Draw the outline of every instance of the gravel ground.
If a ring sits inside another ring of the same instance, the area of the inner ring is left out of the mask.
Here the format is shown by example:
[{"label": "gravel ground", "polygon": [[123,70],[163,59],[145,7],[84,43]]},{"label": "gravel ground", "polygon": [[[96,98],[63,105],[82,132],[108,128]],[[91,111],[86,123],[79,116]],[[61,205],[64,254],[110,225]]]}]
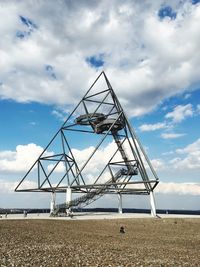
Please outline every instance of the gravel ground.
[{"label": "gravel ground", "polygon": [[[200,246],[200,219],[149,219],[92,220],[85,221],[66,220],[68,221],[54,220],[4,220],[0,221],[0,267],[7,267],[13,266],[20,267],[26,266],[37,267],[76,266],[114,266],[112,267],[126,266],[200,266],[199,256]],[[125,230],[124,234],[119,232],[120,226],[124,226]]]}]

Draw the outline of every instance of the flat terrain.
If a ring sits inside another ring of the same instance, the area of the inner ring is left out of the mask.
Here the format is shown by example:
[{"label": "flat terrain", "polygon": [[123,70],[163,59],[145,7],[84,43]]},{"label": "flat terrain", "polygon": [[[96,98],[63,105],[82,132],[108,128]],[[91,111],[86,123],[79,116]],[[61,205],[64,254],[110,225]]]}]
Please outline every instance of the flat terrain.
[{"label": "flat terrain", "polygon": [[[0,266],[3,267],[17,266],[21,267],[26,266],[40,267],[73,266],[114,266],[112,267],[122,266],[200,266],[199,254],[200,248],[200,219],[175,219],[177,218],[165,219],[140,218],[138,219],[93,220],[44,220],[40,219],[8,220],[0,220]],[[124,234],[119,233],[120,226],[124,226],[125,230]]]}]

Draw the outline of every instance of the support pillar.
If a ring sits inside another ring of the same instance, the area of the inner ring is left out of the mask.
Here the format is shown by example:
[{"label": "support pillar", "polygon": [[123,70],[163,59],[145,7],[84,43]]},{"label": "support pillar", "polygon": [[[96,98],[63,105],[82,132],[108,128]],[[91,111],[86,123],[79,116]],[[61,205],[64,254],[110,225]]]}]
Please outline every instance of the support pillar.
[{"label": "support pillar", "polygon": [[153,192],[154,191],[150,191],[150,197],[151,211],[151,215],[152,217],[156,217],[156,213],[155,200]]},{"label": "support pillar", "polygon": [[119,200],[118,205],[118,213],[121,214],[123,213],[122,204],[122,197],[121,193],[118,193],[118,202]]},{"label": "support pillar", "polygon": [[51,196],[50,209],[50,215],[53,214],[54,211],[55,209],[56,204],[55,206],[56,198],[56,193],[54,192],[52,192]]},{"label": "support pillar", "polygon": [[[71,201],[72,199],[72,191],[70,187],[69,186],[66,190],[66,202],[67,206]],[[71,212],[71,207],[67,208],[66,209],[67,216],[69,216]]]}]

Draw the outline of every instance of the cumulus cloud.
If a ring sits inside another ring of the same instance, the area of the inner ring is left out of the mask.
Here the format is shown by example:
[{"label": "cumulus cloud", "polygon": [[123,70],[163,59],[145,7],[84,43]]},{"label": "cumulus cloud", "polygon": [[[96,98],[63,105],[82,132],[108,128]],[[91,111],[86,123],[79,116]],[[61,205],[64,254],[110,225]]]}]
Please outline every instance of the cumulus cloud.
[{"label": "cumulus cloud", "polygon": [[139,127],[140,131],[144,132],[145,131],[153,131],[161,129],[164,129],[168,127],[166,124],[167,123],[157,123],[153,124],[144,124]]},{"label": "cumulus cloud", "polygon": [[53,115],[57,118],[63,122],[67,119],[66,113],[63,112],[65,111],[60,110],[62,111],[58,110],[60,111],[57,110],[53,110],[52,112],[52,116]]},{"label": "cumulus cloud", "polygon": [[27,171],[33,164],[42,152],[43,148],[35,144],[29,144],[27,145],[19,145],[16,147],[16,151],[0,151],[0,171],[3,172],[8,172],[12,173],[21,172]]},{"label": "cumulus cloud", "polygon": [[54,169],[54,173],[62,173],[66,171],[66,169],[63,163],[64,162],[60,162],[56,167],[56,168],[55,167],[55,165],[56,164],[49,164],[47,167],[47,169],[48,173],[52,171],[53,169],[55,168],[55,171]]},{"label": "cumulus cloud", "polygon": [[176,169],[200,169],[200,139],[197,139],[195,142],[181,149],[177,149],[176,152],[181,156],[176,158],[172,160]]},{"label": "cumulus cloud", "polygon": [[165,168],[165,164],[163,160],[159,159],[152,159],[151,162],[152,165],[156,171],[159,170],[159,171]]},{"label": "cumulus cloud", "polygon": [[193,109],[191,104],[186,104],[188,105],[179,105],[175,107],[173,111],[166,114],[165,117],[165,118],[172,119],[173,122],[177,123],[182,121],[187,117],[192,117],[193,115]]},{"label": "cumulus cloud", "polygon": [[165,156],[173,155],[174,153],[174,151],[166,151],[168,152],[163,152],[162,155]]},{"label": "cumulus cloud", "polygon": [[179,138],[187,134],[183,133],[162,133],[161,136],[163,139],[174,139]]},{"label": "cumulus cloud", "polygon": [[[101,148],[96,151],[94,155],[83,170],[84,178],[85,176],[85,181],[88,183],[92,183],[97,179],[94,177],[97,177],[106,165],[110,159],[111,157],[115,152],[117,148],[115,142],[113,141],[106,146]],[[72,148],[72,152],[74,156],[77,161],[79,168],[82,169],[87,160],[94,151],[95,147],[91,146],[90,147],[80,150],[82,149],[78,149]],[[110,178],[110,173],[107,173],[107,170],[104,175],[101,178],[101,182],[105,182],[109,180]],[[122,161],[122,157],[121,157],[120,153],[117,153],[115,157],[115,161],[120,162],[118,161]]]},{"label": "cumulus cloud", "polygon": [[0,81],[0,97],[4,99],[13,99],[20,102],[35,101],[42,103],[52,103],[58,105],[68,105],[76,103],[96,77],[100,70],[104,68],[117,94],[131,116],[137,116],[148,112],[164,99],[191,87],[199,82],[200,62],[199,48],[200,44],[200,30],[199,25],[200,5],[194,5],[188,0],[175,5],[173,1],[169,1],[172,16],[159,16],[159,11],[165,2],[161,0],[148,3],[144,1],[133,1],[127,0],[122,2],[118,0],[106,1],[76,1],[76,4],[71,1],[60,1],[56,4],[52,1],[37,1],[37,5],[32,1],[18,1],[14,0],[2,2],[0,11],[1,21],[0,31],[3,38],[0,45],[1,70]]},{"label": "cumulus cloud", "polygon": [[188,195],[200,195],[200,186],[199,184],[191,183],[172,183],[174,182],[168,183],[160,182],[156,188],[155,192],[165,194],[171,194]]},{"label": "cumulus cloud", "polygon": [[[200,139],[196,139],[198,140],[182,149],[178,149],[174,152],[180,157],[175,157],[167,161],[157,158],[151,160],[151,162],[156,171],[160,173],[170,169],[170,174],[176,174],[175,176],[180,178],[181,176],[180,171],[184,171],[184,173],[188,174],[188,179],[190,179],[191,173],[188,173],[188,170],[193,170],[200,169]],[[26,171],[34,162],[42,151],[43,148],[34,144],[29,144],[17,146],[16,151],[0,151],[0,170],[6,174],[12,173],[16,174],[22,171]],[[83,172],[86,183],[93,183],[95,178],[107,163],[111,155],[115,152],[116,148],[115,143],[112,142],[101,148],[95,153],[95,158],[88,163],[87,170]],[[178,183],[174,182],[170,183],[165,183],[161,182],[155,192],[169,194],[173,193],[176,194],[181,194],[200,195],[200,185],[193,183]],[[86,160],[94,150],[93,146],[81,150],[73,148],[72,152],[78,163],[80,169],[83,166]],[[12,192],[19,182],[13,181],[7,181],[1,178],[0,180],[1,190],[5,192]],[[20,189],[27,188],[33,188],[37,187],[37,181],[26,179],[23,183]],[[107,170],[102,177],[101,182],[107,181],[110,178],[110,174]],[[57,174],[65,172],[65,169],[62,161],[57,170]],[[120,161],[122,160],[121,155],[117,153],[115,160]],[[54,166],[53,164],[49,164],[46,170],[51,171]],[[125,144],[124,149],[128,152]],[[48,153],[52,156],[52,151]],[[162,174],[158,176],[162,178]]]},{"label": "cumulus cloud", "polygon": [[[184,170],[185,173],[188,170],[194,170],[200,168],[200,138],[193,143],[184,148],[168,153],[175,156],[169,160],[165,160],[158,158],[151,159],[151,162],[155,170],[161,173],[164,171],[169,170],[174,173],[178,170]],[[28,170],[39,156],[43,150],[43,148],[34,144],[30,144],[26,145],[20,145],[16,147],[16,151],[0,151],[0,167],[1,173],[7,174],[11,173],[16,174],[20,172],[24,172]],[[114,141],[109,143],[104,147],[102,147],[96,152],[94,157],[90,160],[83,172],[85,181],[89,183],[93,183],[95,178],[100,172],[108,162],[110,158],[116,150],[116,146]],[[72,152],[77,162],[80,170],[83,167],[86,161],[93,152],[95,147],[91,146],[83,149],[72,148]],[[66,171],[62,161],[56,170],[59,180],[59,173],[62,174]],[[103,176],[101,181],[104,182],[111,176],[106,171]],[[122,160],[120,153],[117,153],[114,159],[114,161],[118,162]],[[47,169],[48,173],[54,168],[54,164],[48,164]],[[128,156],[129,154],[129,150],[125,142],[124,148]],[[53,152],[48,152],[47,153],[52,156]],[[188,180],[190,175],[188,174]],[[180,176],[179,174],[176,175]]]},{"label": "cumulus cloud", "polygon": [[187,153],[191,153],[196,152],[200,150],[200,138],[198,139],[194,142],[191,144],[190,144],[184,148],[180,149],[177,149],[176,152],[180,154]]},{"label": "cumulus cloud", "polygon": [[[14,190],[18,184],[20,182],[14,181],[7,181],[0,179],[0,192],[5,193],[10,193],[14,192]],[[37,187],[37,183],[36,183],[32,181],[25,180],[22,185],[20,189],[32,188],[36,188]]]},{"label": "cumulus cloud", "polygon": [[176,149],[176,150],[163,153],[162,154],[163,156],[167,156],[170,158],[163,160],[162,158],[152,159],[151,162],[157,172],[159,172],[159,176],[162,178],[163,177],[167,177],[167,179],[177,179],[181,180],[185,179],[189,181],[194,181],[198,180],[198,173],[200,169],[200,139],[197,139],[196,141],[190,144],[183,148]]},{"label": "cumulus cloud", "polygon": [[[103,183],[111,179],[111,174],[108,168],[104,169],[111,159],[111,163],[123,162],[122,156],[120,152],[116,152],[118,148],[114,140],[110,142],[99,147],[100,148],[96,151],[94,146],[87,147],[82,149],[76,148],[71,148],[72,153],[76,161],[86,183],[93,184],[102,171],[99,182]],[[1,173],[5,176],[9,176],[9,180],[12,179],[12,175],[18,175],[22,173],[24,174],[28,171],[38,158],[41,154],[43,152],[43,148],[35,144],[29,144],[25,145],[19,145],[16,147],[16,151],[0,151],[0,169]],[[53,175],[49,175],[49,180],[51,181],[52,185],[56,185],[65,174],[66,172],[66,167],[63,162],[59,162],[56,166],[54,162],[50,161],[42,161],[44,172],[48,175],[53,171]],[[35,187],[37,183],[37,178],[38,176],[36,170],[37,164],[28,174],[19,189]],[[129,160],[133,160],[135,159],[132,152],[127,139],[123,144],[123,148]],[[116,173],[123,166],[115,164],[111,166],[113,173]],[[47,178],[40,169],[40,179],[41,183]],[[153,163],[156,167],[161,166],[161,162],[155,159]],[[51,156],[56,153],[47,151],[42,155],[47,156]],[[71,175],[69,179],[74,180]],[[50,186],[47,182],[45,185]],[[5,187],[7,184],[5,182]],[[143,159],[145,161],[144,156]],[[54,171],[55,165],[56,167]],[[74,170],[75,172],[78,170]],[[93,155],[94,150],[95,152]],[[90,157],[93,154],[91,158]]]}]

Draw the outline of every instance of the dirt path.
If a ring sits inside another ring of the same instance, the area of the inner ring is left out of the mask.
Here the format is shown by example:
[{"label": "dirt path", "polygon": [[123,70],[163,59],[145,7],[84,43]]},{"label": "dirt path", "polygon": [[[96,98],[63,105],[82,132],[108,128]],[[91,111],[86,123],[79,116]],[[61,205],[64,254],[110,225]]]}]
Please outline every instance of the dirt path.
[{"label": "dirt path", "polygon": [[[15,267],[31,266],[35,267],[78,266],[114,266],[112,267],[122,266],[199,266],[200,236],[200,219],[124,219],[122,220],[100,220],[78,221],[37,220],[4,220],[0,221],[0,266],[4,267],[17,266]],[[125,235],[119,232],[121,226],[125,227]]]}]

